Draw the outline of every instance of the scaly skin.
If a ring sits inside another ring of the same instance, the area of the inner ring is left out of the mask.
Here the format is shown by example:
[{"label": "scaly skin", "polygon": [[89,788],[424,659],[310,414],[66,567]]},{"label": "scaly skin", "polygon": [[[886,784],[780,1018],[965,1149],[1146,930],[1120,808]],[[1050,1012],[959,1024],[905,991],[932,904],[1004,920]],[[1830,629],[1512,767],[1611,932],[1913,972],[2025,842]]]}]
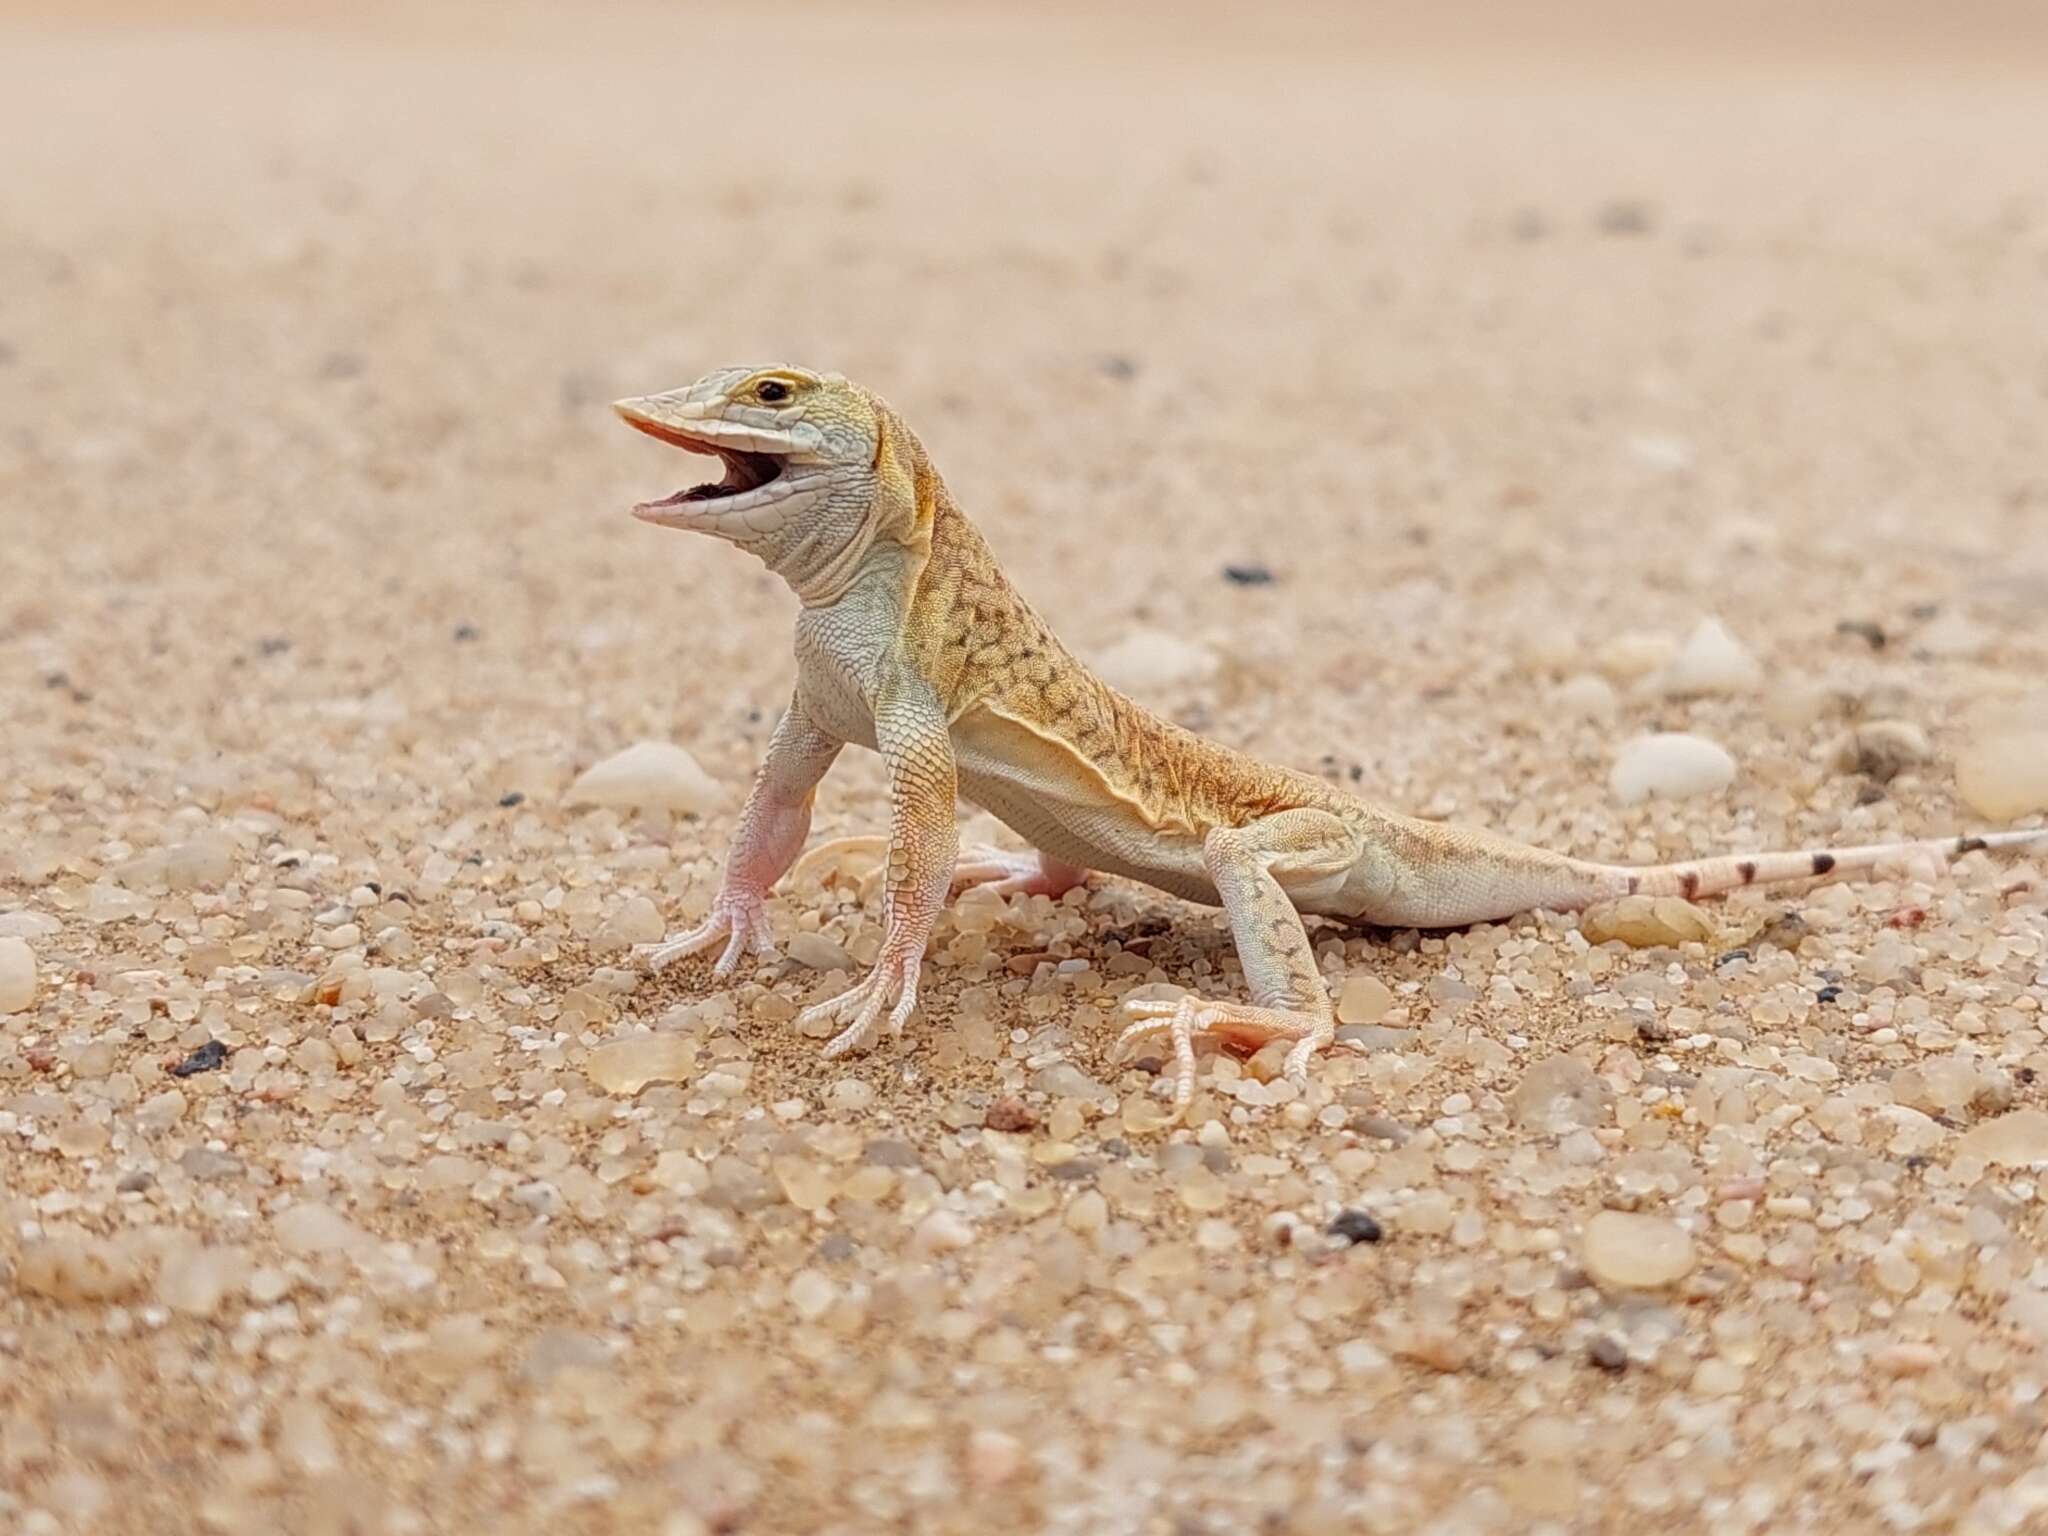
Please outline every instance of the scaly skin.
[{"label": "scaly skin", "polygon": [[[670,444],[723,459],[725,481],[634,508],[643,521],[718,535],[761,557],[799,596],[796,688],[747,801],[721,889],[702,924],[647,951],[653,966],[720,945],[715,975],[729,976],[746,952],[772,953],[763,902],[802,849],[816,786],[846,742],[879,751],[890,778],[883,947],[872,973],[854,988],[803,1015],[839,1026],[826,1056],[865,1046],[883,1024],[900,1031],[916,1006],[920,960],[950,887],[989,881],[1001,892],[1060,894],[1099,870],[1225,908],[1252,1000],[1130,1001],[1121,1044],[1163,1033],[1175,1049],[1177,1109],[1193,1096],[1197,1033],[1251,1049],[1277,1038],[1294,1042],[1285,1067],[1297,1079],[1335,1035],[1335,1016],[1301,918],[1304,913],[1398,927],[1452,927],[1641,892],[1699,897],[1754,883],[1865,871],[1892,861],[2048,843],[2048,831],[1721,858],[1635,869],[1578,861],[1480,831],[1405,817],[1346,795],[1319,779],[1250,758],[1168,723],[1111,689],[1068,653],[1009,583],[903,421],[876,396],[836,375],[782,367],[722,369],[679,391],[617,403],[627,423]],[[976,849],[959,859],[955,796],[980,802],[1035,846],[1031,856]]]}]

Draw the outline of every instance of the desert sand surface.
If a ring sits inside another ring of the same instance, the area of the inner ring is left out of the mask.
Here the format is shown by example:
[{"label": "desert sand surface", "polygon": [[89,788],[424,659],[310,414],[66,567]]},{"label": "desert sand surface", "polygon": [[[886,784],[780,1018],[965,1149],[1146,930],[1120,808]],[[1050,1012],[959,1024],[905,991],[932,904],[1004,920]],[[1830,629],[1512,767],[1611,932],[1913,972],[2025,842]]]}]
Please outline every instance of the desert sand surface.
[{"label": "desert sand surface", "polygon": [[[1658,911],[1621,939],[1551,915],[1440,936],[1315,930],[1351,1039],[1296,1093],[1271,1062],[1206,1054],[1190,1122],[1163,1130],[1158,1062],[1110,1055],[1131,989],[1243,995],[1219,915],[1111,881],[1061,900],[968,898],[939,925],[918,1018],[871,1054],[826,1063],[791,1018],[856,975],[881,936],[871,858],[807,868],[773,904],[784,955],[719,988],[701,959],[648,978],[630,950],[706,909],[752,769],[789,693],[793,598],[746,556],[626,516],[702,467],[621,427],[606,404],[749,360],[840,369],[893,401],[1053,628],[1173,719],[1397,805],[1612,861],[2038,826],[2048,624],[2048,31],[2031,7],[1253,7],[885,6],[7,7],[0,26],[0,1520],[6,1532],[1134,1533],[2020,1532],[2048,1528],[2048,858],[1962,861]],[[1633,739],[1693,732],[1733,759],[1681,796],[1626,801],[1610,777]],[[681,745],[704,770],[626,806],[572,804],[576,776],[643,741]],[[813,838],[882,829],[879,763],[850,752],[824,785]]]}]

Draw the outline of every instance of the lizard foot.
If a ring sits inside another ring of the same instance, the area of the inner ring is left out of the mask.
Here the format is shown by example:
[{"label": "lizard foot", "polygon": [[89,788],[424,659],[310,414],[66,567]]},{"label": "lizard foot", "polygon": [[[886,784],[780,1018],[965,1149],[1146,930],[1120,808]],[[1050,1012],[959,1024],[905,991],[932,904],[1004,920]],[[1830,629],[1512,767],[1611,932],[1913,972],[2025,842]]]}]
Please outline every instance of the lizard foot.
[{"label": "lizard foot", "polygon": [[866,978],[849,991],[805,1009],[795,1021],[799,1031],[818,1021],[844,1026],[823,1048],[822,1055],[828,1059],[871,1045],[886,1008],[890,1033],[900,1033],[916,1006],[921,954],[895,959],[885,952]]},{"label": "lizard foot", "polygon": [[1088,871],[1052,858],[1035,850],[1018,853],[991,847],[975,847],[963,850],[953,872],[952,883],[956,891],[970,886],[985,885],[996,895],[1043,895],[1056,900],[1074,887],[1087,883]]},{"label": "lizard foot", "polygon": [[638,945],[635,950],[651,972],[657,972],[679,959],[704,951],[722,939],[728,941],[713,969],[714,976],[722,979],[730,976],[748,950],[760,956],[771,956],[776,952],[762,895],[744,890],[721,890],[705,918],[694,928],[659,943]]},{"label": "lizard foot", "polygon": [[1335,1019],[1307,1013],[1189,996],[1176,999],[1136,999],[1122,1004],[1125,1015],[1134,1020],[1119,1036],[1115,1049],[1119,1054],[1141,1039],[1162,1033],[1170,1037],[1175,1059],[1174,1117],[1184,1113],[1192,1099],[1197,1076],[1193,1040],[1199,1032],[1250,1052],[1278,1038],[1297,1042],[1286,1058],[1285,1074],[1298,1085],[1305,1085],[1310,1059],[1334,1040]]}]

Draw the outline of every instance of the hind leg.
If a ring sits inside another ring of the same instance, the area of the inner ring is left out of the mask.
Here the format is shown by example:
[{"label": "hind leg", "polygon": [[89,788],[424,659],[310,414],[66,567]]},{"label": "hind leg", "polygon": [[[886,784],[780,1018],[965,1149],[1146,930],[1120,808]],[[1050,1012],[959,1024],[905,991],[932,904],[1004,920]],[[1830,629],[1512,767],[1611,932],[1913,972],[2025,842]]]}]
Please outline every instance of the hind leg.
[{"label": "hind leg", "polygon": [[1296,1042],[1285,1063],[1288,1077],[1303,1083],[1312,1057],[1335,1038],[1336,1016],[1315,961],[1308,934],[1287,890],[1287,881],[1307,882],[1347,869],[1360,854],[1360,836],[1335,814],[1297,808],[1238,828],[1216,828],[1205,841],[1203,859],[1222,901],[1253,998],[1250,1003],[1194,998],[1131,1001],[1123,1009],[1134,1021],[1117,1041],[1120,1049],[1147,1036],[1164,1033],[1172,1043],[1176,1062],[1174,1098],[1177,1112],[1185,1110],[1193,1095],[1197,1071],[1192,1038],[1204,1033],[1254,1051],[1275,1038]]}]

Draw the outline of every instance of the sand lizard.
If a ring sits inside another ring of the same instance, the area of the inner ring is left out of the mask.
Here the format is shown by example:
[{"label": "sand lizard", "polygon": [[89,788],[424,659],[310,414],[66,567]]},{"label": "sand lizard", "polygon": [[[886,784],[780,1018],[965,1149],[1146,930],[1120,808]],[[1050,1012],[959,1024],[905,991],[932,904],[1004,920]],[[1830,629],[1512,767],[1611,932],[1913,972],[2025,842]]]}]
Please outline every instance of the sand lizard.
[{"label": "sand lizard", "polygon": [[[1056,898],[1100,870],[1224,909],[1252,998],[1126,1001],[1120,1048],[1153,1033],[1172,1041],[1177,1113],[1193,1096],[1197,1033],[1249,1050],[1276,1039],[1293,1042],[1284,1067],[1297,1081],[1335,1036],[1336,1016],[1302,919],[1307,914],[1389,927],[1449,928],[1642,893],[1698,897],[1757,883],[1862,871],[1897,858],[2048,844],[2048,829],[1870,846],[1720,857],[1636,869],[1581,861],[1475,829],[1411,818],[1357,799],[1319,778],[1256,760],[1158,717],[1106,685],[1064,648],[1007,580],[902,418],[872,393],[837,375],[790,367],[721,369],[680,390],[617,402],[615,410],[642,433],[723,460],[724,478],[633,508],[645,522],[717,535],[760,557],[799,597],[796,686],[747,799],[721,887],[701,924],[644,952],[654,968],[723,943],[714,974],[729,977],[746,952],[773,954],[764,898],[804,845],[817,785],[847,742],[880,752],[889,780],[884,939],[873,970],[850,991],[809,1008],[801,1021],[839,1025],[827,1057],[867,1045],[882,1022],[899,1031],[916,1007],[921,963],[939,911],[953,889],[971,883]],[[1021,835],[1036,852],[958,851],[956,795],[980,804]]]}]

